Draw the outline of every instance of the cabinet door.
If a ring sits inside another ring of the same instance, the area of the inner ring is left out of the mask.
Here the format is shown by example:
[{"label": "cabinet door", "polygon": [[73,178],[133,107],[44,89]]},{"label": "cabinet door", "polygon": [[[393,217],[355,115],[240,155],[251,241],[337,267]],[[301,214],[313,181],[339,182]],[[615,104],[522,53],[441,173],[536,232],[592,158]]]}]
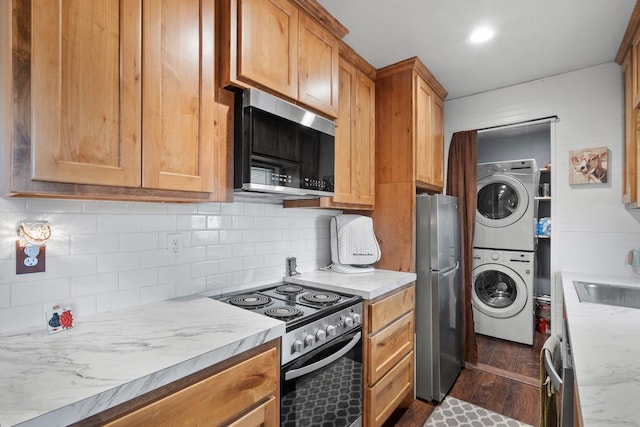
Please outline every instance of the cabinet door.
[{"label": "cabinet door", "polygon": [[233,35],[237,37],[237,78],[262,85],[291,98],[296,99],[298,91],[298,9],[286,0],[237,0],[238,7],[237,26],[237,34]]},{"label": "cabinet door", "polygon": [[636,147],[637,133],[637,111],[634,107],[633,93],[632,52],[629,52],[622,64],[624,79],[625,107],[625,143],[623,171],[623,190],[622,199],[623,203],[637,203],[637,171],[638,151]]},{"label": "cabinet door", "polygon": [[33,162],[32,179],[42,181],[136,187],[141,184],[141,127],[140,34],[141,16],[140,3],[115,0],[106,0],[101,2],[73,0],[42,0],[32,6],[31,63],[32,158]]},{"label": "cabinet door", "polygon": [[143,99],[143,187],[148,188],[190,191],[212,192],[214,188],[215,147],[216,141],[215,126],[217,119],[214,50],[214,40],[215,0],[166,0],[161,2],[149,0],[143,4],[143,38],[144,42],[143,71],[144,86]]},{"label": "cabinet door", "polygon": [[313,19],[301,13],[299,19],[299,51],[298,100],[327,114],[332,117],[338,117],[338,96],[339,40]]},{"label": "cabinet door", "polygon": [[414,367],[413,362],[414,352],[412,351],[406,356],[386,375],[373,387],[365,387],[364,425],[371,426],[381,426],[389,417],[408,397],[412,398],[414,382]]},{"label": "cabinet door", "polygon": [[415,123],[416,183],[418,187],[439,192],[443,186],[444,159],[443,154],[443,104],[424,80],[415,75]]},{"label": "cabinet door", "polygon": [[335,194],[332,202],[369,206],[373,206],[375,178],[374,174],[375,142],[374,112],[375,104],[375,83],[365,75],[359,72],[355,66],[349,62],[341,59],[339,73],[339,114],[336,130],[335,163]]}]

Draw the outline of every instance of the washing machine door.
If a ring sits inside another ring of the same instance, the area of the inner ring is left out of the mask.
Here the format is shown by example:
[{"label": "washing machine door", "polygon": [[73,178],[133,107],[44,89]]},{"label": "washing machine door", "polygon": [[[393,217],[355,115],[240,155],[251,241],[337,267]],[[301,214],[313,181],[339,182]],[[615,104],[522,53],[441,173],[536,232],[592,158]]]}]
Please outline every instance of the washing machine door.
[{"label": "washing machine door", "polygon": [[483,264],[473,270],[473,286],[472,301],[475,308],[487,315],[496,318],[504,318],[511,317],[519,313],[525,306],[527,302],[527,287],[522,277],[509,267],[499,264]]},{"label": "washing machine door", "polygon": [[481,224],[488,227],[506,227],[518,221],[525,213],[529,204],[529,195],[527,190],[520,180],[509,175],[501,174],[497,174],[487,176],[478,180],[477,189],[477,204],[476,221]]}]

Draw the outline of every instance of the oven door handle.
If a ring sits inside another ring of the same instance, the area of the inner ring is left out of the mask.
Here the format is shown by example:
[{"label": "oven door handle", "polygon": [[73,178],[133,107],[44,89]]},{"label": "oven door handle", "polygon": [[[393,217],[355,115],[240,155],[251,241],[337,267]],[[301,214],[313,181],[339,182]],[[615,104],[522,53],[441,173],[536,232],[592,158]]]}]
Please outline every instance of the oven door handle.
[{"label": "oven door handle", "polygon": [[298,369],[291,370],[285,373],[285,380],[291,380],[315,371],[324,367],[332,363],[346,354],[354,347],[357,345],[361,338],[361,332],[358,332],[349,343],[337,352],[326,358]]}]

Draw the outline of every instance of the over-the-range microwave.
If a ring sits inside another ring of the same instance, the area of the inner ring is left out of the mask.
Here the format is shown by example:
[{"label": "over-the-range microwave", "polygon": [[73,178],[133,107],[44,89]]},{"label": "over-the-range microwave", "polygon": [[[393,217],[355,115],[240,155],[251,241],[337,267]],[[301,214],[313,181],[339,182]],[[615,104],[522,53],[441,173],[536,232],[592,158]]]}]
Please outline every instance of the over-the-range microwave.
[{"label": "over-the-range microwave", "polygon": [[236,94],[235,105],[234,148],[234,190],[248,195],[266,193],[277,194],[279,199],[315,198],[322,196],[332,196],[334,189],[334,170],[335,126],[334,122],[286,101],[256,89],[247,89]]}]

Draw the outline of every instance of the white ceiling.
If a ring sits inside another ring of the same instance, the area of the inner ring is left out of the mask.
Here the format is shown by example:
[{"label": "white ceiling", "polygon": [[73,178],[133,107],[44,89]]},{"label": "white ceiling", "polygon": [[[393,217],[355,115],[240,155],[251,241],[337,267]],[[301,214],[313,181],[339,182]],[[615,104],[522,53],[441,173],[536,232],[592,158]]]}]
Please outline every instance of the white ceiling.
[{"label": "white ceiling", "polygon": [[[317,0],[320,4],[350,30],[343,40],[375,67],[380,68],[417,55],[449,93],[447,100],[613,61],[623,36],[636,0]],[[499,31],[498,36],[485,45],[469,45],[465,40],[469,31],[480,24],[489,24]]]}]

